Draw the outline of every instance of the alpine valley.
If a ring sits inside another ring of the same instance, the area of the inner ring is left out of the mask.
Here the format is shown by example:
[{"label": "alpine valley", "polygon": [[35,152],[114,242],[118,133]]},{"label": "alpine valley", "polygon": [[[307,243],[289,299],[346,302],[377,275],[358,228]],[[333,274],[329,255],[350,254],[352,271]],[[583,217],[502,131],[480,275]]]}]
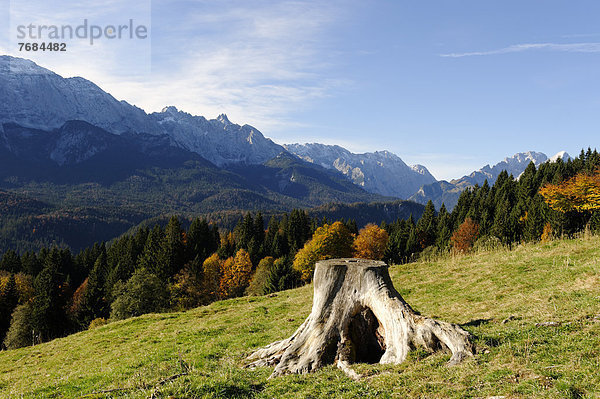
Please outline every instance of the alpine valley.
[{"label": "alpine valley", "polygon": [[456,180],[438,182],[423,165],[410,166],[389,151],[355,154],[341,147],[315,143],[280,145],[267,138],[253,126],[233,124],[224,113],[213,119],[192,115],[171,106],[150,114],[124,101],[119,101],[93,83],[80,77],[64,78],[28,60],[0,55],[0,238],[0,248],[21,251],[56,244],[79,249],[98,241],[112,239],[138,224],[162,220],[172,213],[184,216],[184,220],[201,214],[224,226],[234,225],[243,211],[256,210],[274,214],[302,207],[321,217],[332,215],[364,221],[391,221],[413,215],[417,219],[430,199],[438,207],[443,203],[452,209],[461,191],[469,187],[493,182],[503,169],[518,177],[532,161],[536,165],[558,158],[569,159],[564,151],[551,158],[536,152],[521,153]]}]

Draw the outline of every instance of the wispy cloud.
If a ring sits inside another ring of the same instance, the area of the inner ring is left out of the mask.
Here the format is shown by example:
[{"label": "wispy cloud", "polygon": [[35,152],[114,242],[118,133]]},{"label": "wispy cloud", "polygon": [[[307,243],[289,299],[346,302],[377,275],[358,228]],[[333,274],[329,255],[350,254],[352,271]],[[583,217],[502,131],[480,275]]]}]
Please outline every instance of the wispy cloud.
[{"label": "wispy cloud", "polygon": [[[152,54],[151,71],[148,57],[142,57],[130,48],[130,53],[115,51],[110,42],[91,45],[74,43],[69,44],[69,51],[61,56],[25,55],[36,62],[66,77],[81,76],[93,81],[119,99],[125,100],[150,112],[157,111],[168,105],[174,105],[188,113],[213,117],[225,111],[233,122],[253,124],[268,135],[299,124],[290,120],[293,113],[349,87],[353,84],[336,73],[337,60],[331,30],[346,19],[348,4],[346,0],[323,2],[316,0],[289,0],[276,2],[259,0],[208,0],[200,2],[152,2],[151,50],[142,49],[142,55]],[[64,20],[80,22],[83,17],[89,18],[97,10],[90,6],[89,10],[84,8],[70,11],[67,15],[37,12],[41,19],[35,23],[60,23]],[[17,11],[23,18],[30,15],[29,10],[46,0],[31,0],[32,6],[12,10],[14,24]],[[120,15],[130,18],[129,8],[137,10],[132,0],[125,0]],[[24,56],[13,51],[13,55]],[[136,16],[140,11],[130,13]]]},{"label": "wispy cloud", "polygon": [[[153,86],[129,93],[138,93],[131,99],[148,110],[156,110],[167,104],[173,104],[191,113],[212,116],[225,111],[233,121],[251,123],[264,130],[281,130],[289,125],[289,114],[333,93],[341,87],[347,87],[348,83],[332,72],[335,63],[330,55],[332,51],[327,32],[345,13],[338,2],[301,1],[263,2],[234,0],[224,9],[220,7],[200,7],[192,9],[178,25],[161,23],[162,32],[154,31]],[[171,47],[174,56],[164,63],[161,54],[165,47]],[[182,42],[182,36],[190,39]]]},{"label": "wispy cloud", "polygon": [[459,58],[473,56],[478,56],[497,55],[502,54],[541,50],[578,53],[600,53],[600,42],[588,42],[586,43],[570,43],[566,44],[554,43],[533,43],[517,44],[502,48],[493,50],[456,53],[452,53],[440,54],[441,57]]}]

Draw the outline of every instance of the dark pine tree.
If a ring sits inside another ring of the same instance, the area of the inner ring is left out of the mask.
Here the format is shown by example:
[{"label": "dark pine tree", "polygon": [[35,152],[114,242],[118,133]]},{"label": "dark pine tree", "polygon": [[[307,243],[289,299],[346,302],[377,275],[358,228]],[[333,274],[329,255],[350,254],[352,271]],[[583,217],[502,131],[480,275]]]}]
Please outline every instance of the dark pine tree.
[{"label": "dark pine tree", "polygon": [[10,325],[12,313],[18,304],[19,300],[19,294],[17,288],[14,274],[11,274],[6,284],[0,292],[0,344],[3,342]]},{"label": "dark pine tree", "polygon": [[436,237],[437,233],[437,221],[435,209],[433,203],[430,199],[426,205],[423,214],[419,220],[416,227],[417,229],[418,239],[421,250],[431,245],[435,244]]},{"label": "dark pine tree", "polygon": [[443,250],[448,248],[450,242],[450,238],[452,234],[452,221],[451,216],[448,212],[444,204],[442,204],[438,213],[438,221],[437,226],[436,241],[435,243],[438,248]]},{"label": "dark pine tree", "polygon": [[175,275],[185,264],[185,247],[183,241],[183,231],[177,217],[173,216],[170,220],[165,229],[164,236],[160,245],[158,257],[159,269],[155,271],[156,276],[165,281],[166,281]]},{"label": "dark pine tree", "polygon": [[23,273],[27,274],[34,277],[42,270],[43,265],[36,254],[32,251],[30,252],[25,252],[21,257],[22,269]]},{"label": "dark pine tree", "polygon": [[99,318],[108,318],[109,314],[109,305],[107,301],[106,282],[108,270],[106,251],[104,245],[88,277],[88,281],[87,286],[83,294],[83,298],[81,308],[81,316],[77,319],[83,328],[87,328],[92,320]]},{"label": "dark pine tree", "polygon": [[20,272],[22,268],[21,259],[16,252],[12,250],[9,250],[4,253],[0,262],[0,269],[7,271],[11,273],[16,273]]},{"label": "dark pine tree", "polygon": [[219,243],[218,232],[216,238],[214,232],[205,219],[195,218],[188,231],[186,246],[186,261],[191,261],[197,258],[201,263],[218,249]]},{"label": "dark pine tree", "polygon": [[69,329],[65,307],[66,302],[62,292],[63,277],[60,273],[61,267],[61,254],[59,250],[54,247],[48,254],[45,260],[43,269],[34,280],[34,297],[32,313],[32,324],[37,341],[47,341],[57,337],[63,336]]},{"label": "dark pine tree", "polygon": [[150,273],[156,275],[164,273],[164,265],[162,265],[160,257],[161,245],[164,238],[164,233],[162,229],[159,225],[155,225],[153,229],[148,233],[144,247],[142,252],[138,258],[137,269],[145,269]]}]

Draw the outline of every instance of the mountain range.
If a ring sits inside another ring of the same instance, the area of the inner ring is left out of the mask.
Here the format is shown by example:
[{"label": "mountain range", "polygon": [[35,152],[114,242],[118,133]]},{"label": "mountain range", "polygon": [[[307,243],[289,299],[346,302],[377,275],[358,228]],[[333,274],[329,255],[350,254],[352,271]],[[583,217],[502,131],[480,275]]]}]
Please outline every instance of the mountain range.
[{"label": "mountain range", "polygon": [[[531,152],[517,154],[493,166],[488,165],[463,178],[450,181],[437,181],[424,165],[409,166],[393,153],[386,151],[357,154],[338,146],[315,143],[280,145],[267,138],[254,126],[233,124],[224,113],[213,119],[193,115],[170,106],[151,114],[124,101],[119,101],[92,82],[80,77],[65,78],[28,60],[0,55],[0,174],[0,189],[26,203],[37,201],[41,204],[36,212],[24,213],[30,217],[26,229],[40,231],[39,221],[46,223],[66,216],[70,222],[91,217],[97,227],[109,220],[113,223],[105,235],[114,234],[117,230],[166,213],[197,214],[246,210],[284,211],[296,207],[313,207],[331,203],[379,203],[393,201],[395,210],[399,199],[407,199],[423,204],[432,199],[438,208],[443,201],[451,209],[462,190],[486,180],[492,184],[502,169],[517,177],[531,161],[538,165],[549,160],[545,154]],[[423,209],[405,205],[412,213],[418,214]],[[563,152],[552,158],[569,156]]]},{"label": "mountain range", "polygon": [[530,152],[518,153],[492,166],[486,165],[482,168],[458,179],[454,179],[450,181],[439,181],[422,186],[415,194],[409,197],[409,200],[424,204],[431,200],[438,210],[442,203],[450,210],[453,209],[456,204],[461,193],[467,188],[477,185],[481,186],[486,181],[491,185],[495,182],[501,172],[505,171],[517,179],[525,170],[528,165],[532,162],[536,167],[545,162],[554,162],[559,159],[566,161],[572,158],[566,151],[562,151],[551,157],[539,152],[528,151]]}]

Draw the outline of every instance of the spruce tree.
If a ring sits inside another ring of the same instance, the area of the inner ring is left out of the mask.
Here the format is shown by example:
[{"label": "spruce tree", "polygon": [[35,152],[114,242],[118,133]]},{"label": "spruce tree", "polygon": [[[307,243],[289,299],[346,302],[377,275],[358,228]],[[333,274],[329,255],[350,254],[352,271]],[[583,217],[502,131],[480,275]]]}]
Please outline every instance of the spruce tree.
[{"label": "spruce tree", "polygon": [[106,284],[105,284],[108,272],[107,269],[107,258],[106,251],[102,250],[89,275],[86,289],[83,294],[83,299],[81,309],[81,314],[79,321],[84,328],[88,327],[92,320],[99,318],[107,318],[109,314],[109,308],[107,300]]},{"label": "spruce tree", "polygon": [[163,231],[159,225],[157,225],[148,233],[143,250],[138,259],[137,268],[145,269],[150,273],[157,275],[163,273],[164,265],[161,263],[162,259],[160,259],[161,246],[164,236]]},{"label": "spruce tree", "polygon": [[430,199],[426,205],[423,214],[419,220],[416,227],[418,232],[419,240],[419,244],[422,249],[429,246],[434,244],[435,242],[437,230],[437,224],[435,208],[432,201]]},{"label": "spruce tree", "polygon": [[19,301],[19,294],[17,288],[14,274],[11,274],[6,284],[0,292],[0,343],[2,343],[10,326],[11,316]]},{"label": "spruce tree", "polygon": [[255,228],[254,219],[249,211],[240,221],[235,228],[234,231],[236,246],[236,250],[243,249],[248,250],[250,242],[254,234]]},{"label": "spruce tree", "polygon": [[11,273],[19,273],[22,267],[21,260],[19,256],[14,250],[9,250],[4,253],[0,262],[0,269],[7,271]]},{"label": "spruce tree", "polygon": [[407,259],[407,261],[411,261],[413,256],[419,253],[422,249],[419,243],[419,236],[416,227],[410,229],[408,237],[406,244],[405,252]]},{"label": "spruce tree", "polygon": [[165,230],[164,236],[161,243],[158,256],[160,265],[159,269],[155,271],[156,276],[165,281],[166,281],[175,275],[179,270],[183,268],[185,261],[185,249],[183,241],[183,234],[180,223],[177,217],[173,216],[170,220]]},{"label": "spruce tree", "polygon": [[22,269],[23,273],[27,274],[34,277],[40,272],[43,266],[42,262],[41,262],[36,254],[33,251],[24,253],[21,257]]},{"label": "spruce tree", "polygon": [[442,204],[439,211],[438,215],[438,219],[436,237],[436,241],[435,243],[438,248],[442,250],[446,249],[448,247],[452,233],[452,223],[451,216],[448,212],[444,204]]},{"label": "spruce tree", "polygon": [[47,341],[63,335],[68,329],[67,318],[65,308],[65,299],[61,294],[62,277],[59,272],[60,269],[61,255],[59,250],[55,248],[49,252],[45,260],[44,267],[34,281],[34,285],[35,297],[33,302],[32,317],[32,323],[36,336],[39,341]]},{"label": "spruce tree", "polygon": [[273,256],[274,249],[274,245],[275,238],[279,232],[279,222],[275,216],[272,216],[269,221],[267,229],[267,232],[265,236],[264,245],[264,249],[265,255],[269,256]]},{"label": "spruce tree", "polygon": [[215,239],[214,233],[206,220],[197,218],[191,224],[187,234],[186,253],[186,261],[190,261],[198,257],[201,263],[208,257],[218,249],[219,241]]},{"label": "spruce tree", "polygon": [[292,262],[290,257],[282,257],[274,261],[273,265],[270,269],[266,279],[264,293],[267,294],[293,288],[299,283],[299,276],[292,266]]}]

